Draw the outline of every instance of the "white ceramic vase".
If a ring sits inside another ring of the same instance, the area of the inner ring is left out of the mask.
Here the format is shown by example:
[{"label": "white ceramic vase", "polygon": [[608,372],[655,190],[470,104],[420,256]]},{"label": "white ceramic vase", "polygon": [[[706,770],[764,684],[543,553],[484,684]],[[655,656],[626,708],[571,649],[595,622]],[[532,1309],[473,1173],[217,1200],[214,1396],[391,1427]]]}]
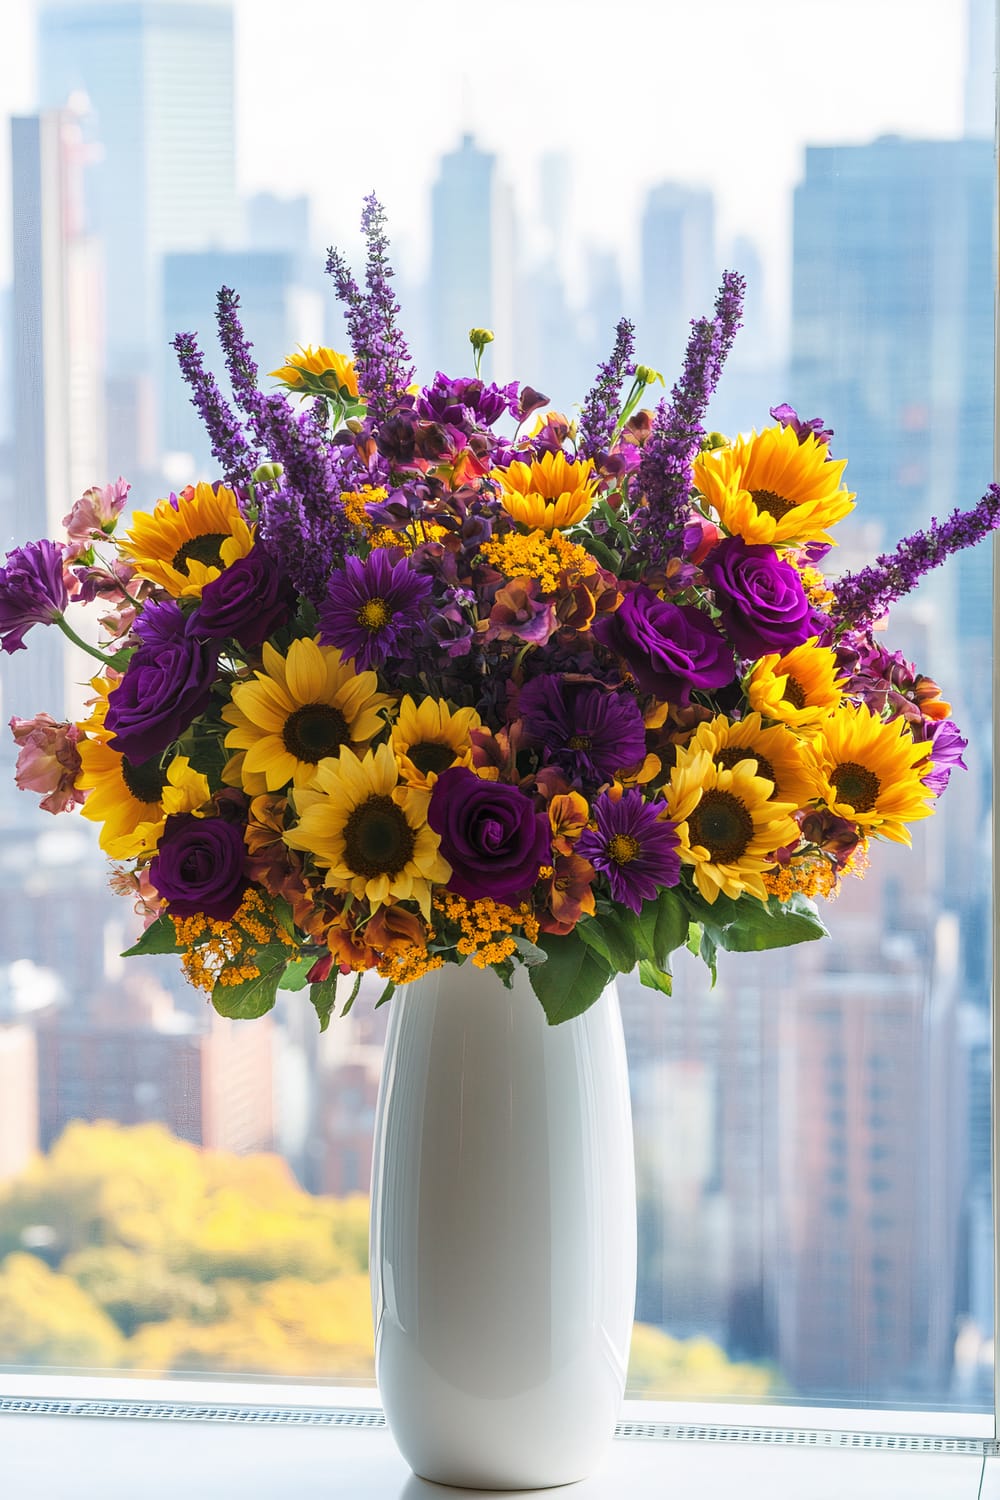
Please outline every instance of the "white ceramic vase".
[{"label": "white ceramic vase", "polygon": [[584,1016],[551,1028],[521,966],[508,992],[494,974],[466,964],[433,972],[393,997],[377,1111],[372,1194],[371,1265],[377,1380],[388,1424],[402,1453],[418,1476],[467,1488],[520,1489],[566,1484],[593,1472],[612,1437],[624,1388],[634,1307],[636,1264],[635,1181],[628,1077],[618,997],[613,984]]}]

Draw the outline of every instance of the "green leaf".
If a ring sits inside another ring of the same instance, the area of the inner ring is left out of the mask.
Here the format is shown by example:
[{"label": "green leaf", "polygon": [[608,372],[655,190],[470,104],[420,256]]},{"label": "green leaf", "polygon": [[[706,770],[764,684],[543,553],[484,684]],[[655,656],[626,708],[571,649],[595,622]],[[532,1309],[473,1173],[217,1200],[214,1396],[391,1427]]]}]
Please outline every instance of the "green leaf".
[{"label": "green leaf", "polygon": [[646,987],[656,990],[668,996],[672,996],[672,976],[668,970],[662,970],[648,960],[644,959],[639,962],[639,975],[641,983]]},{"label": "green leaf", "polygon": [[699,956],[702,937],[702,928],[698,922],[692,921],[689,924],[687,938],[685,945],[690,953],[695,957]]},{"label": "green leaf", "polygon": [[396,988],[396,983],[390,980],[387,983],[374,1008],[378,1008],[385,1004],[391,999],[395,992]]},{"label": "green leaf", "polygon": [[143,955],[174,953],[184,951],[177,943],[176,933],[172,919],[164,913],[146,929],[138,941],[121,955],[125,957]]},{"label": "green leaf", "polygon": [[[258,976],[235,986],[216,985],[212,994],[212,1004],[220,1015],[233,1019],[256,1019],[265,1014],[273,1008],[286,961],[283,951],[280,959],[272,962],[271,966],[262,968]],[[262,950],[258,956],[259,960],[267,950]]]},{"label": "green leaf", "polygon": [[800,893],[795,893],[788,901],[781,901],[772,896],[766,904],[753,897],[745,897],[735,904],[739,909],[738,916],[725,928],[721,945],[729,951],[740,952],[763,951],[816,940],[830,935],[814,904]]},{"label": "green leaf", "polygon": [[342,1009],[341,1015],[346,1016],[351,1010],[360,991],[362,979],[362,970],[355,973],[354,979],[349,996]]},{"label": "green leaf", "polygon": [[289,937],[294,937],[295,929],[293,910],[290,903],[284,897],[276,897],[273,901],[273,913],[276,921]]},{"label": "green leaf", "polygon": [[321,1033],[326,1031],[335,1008],[337,996],[337,975],[336,971],[325,980],[315,982],[310,985],[310,1001],[316,1012],[319,1022]]},{"label": "green leaf", "polygon": [[646,946],[638,916],[627,908],[609,908],[592,917],[583,918],[576,929],[585,943],[610,964],[615,971],[623,973],[631,972]]},{"label": "green leaf", "polygon": [[538,944],[546,953],[546,962],[529,969],[530,984],[544,1009],[549,1025],[555,1025],[584,1013],[599,997],[612,977],[613,968],[579,937],[579,927],[566,936],[540,935]]},{"label": "green leaf", "polygon": [[689,922],[688,914],[680,895],[672,888],[664,888],[654,900],[644,902],[640,920],[640,926],[644,939],[644,953],[640,956],[649,959],[661,969],[666,968],[669,955],[687,941]]},{"label": "green leaf", "polygon": [[524,964],[528,966],[532,966],[546,962],[546,954],[540,947],[523,936],[515,938],[516,951]]},{"label": "green leaf", "polygon": [[287,991],[299,991],[305,988],[308,981],[308,976],[313,964],[313,959],[297,958],[288,964],[281,978],[280,989]]},{"label": "green leaf", "polygon": [[717,943],[707,930],[702,929],[698,953],[710,971],[711,979],[711,986],[713,990],[717,982]]},{"label": "green leaf", "polygon": [[621,568],[622,559],[619,554],[597,538],[587,535],[584,544],[586,549],[599,565],[607,569],[617,576]]}]

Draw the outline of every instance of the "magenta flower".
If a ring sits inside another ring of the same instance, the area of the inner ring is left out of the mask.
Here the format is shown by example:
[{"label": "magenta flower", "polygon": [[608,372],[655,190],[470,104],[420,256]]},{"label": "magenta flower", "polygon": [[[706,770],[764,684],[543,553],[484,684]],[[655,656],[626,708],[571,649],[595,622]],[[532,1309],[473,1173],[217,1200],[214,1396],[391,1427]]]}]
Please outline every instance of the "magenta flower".
[{"label": "magenta flower", "polygon": [[149,866],[149,882],[173,912],[181,916],[203,914],[213,920],[228,921],[233,917],[247,886],[243,827],[222,817],[197,817],[193,813],[168,816],[156,853]]},{"label": "magenta flower", "polygon": [[62,618],[69,600],[64,575],[65,548],[49,540],[43,539],[8,552],[5,565],[0,570],[0,648],[9,653],[24,649],[24,634],[34,624],[50,624]]},{"label": "magenta flower", "polygon": [[616,612],[597,621],[590,632],[597,641],[622,659],[642,690],[686,707],[693,689],[709,691],[727,686],[736,675],[732,649],[706,613],[695,606],[678,606],[661,599],[645,584],[632,589]]},{"label": "magenta flower", "polygon": [[76,780],[82,766],[77,746],[82,734],[75,724],[55,721],[44,711],[30,719],[10,718],[10,730],[19,749],[15,771],[15,783],[22,790],[45,794],[40,804],[41,808],[53,814],[69,810],[85,801],[85,793],[76,787]]},{"label": "magenta flower", "polygon": [[575,851],[607,878],[613,899],[639,914],[644,900],[655,898],[660,888],[677,885],[680,878],[680,858],[676,851],[679,841],[675,825],[659,816],[656,807],[645,802],[638,788],[630,788],[617,801],[605,792],[592,805],[597,830],[586,829],[577,842]]},{"label": "magenta flower", "polygon": [[380,667],[423,618],[423,604],[433,588],[432,579],[415,573],[405,557],[394,563],[385,549],[372,552],[363,562],[355,557],[348,557],[343,569],[337,570],[330,578],[327,597],[319,612],[320,639],[323,644],[336,646],[347,658],[353,658],[359,671]]}]

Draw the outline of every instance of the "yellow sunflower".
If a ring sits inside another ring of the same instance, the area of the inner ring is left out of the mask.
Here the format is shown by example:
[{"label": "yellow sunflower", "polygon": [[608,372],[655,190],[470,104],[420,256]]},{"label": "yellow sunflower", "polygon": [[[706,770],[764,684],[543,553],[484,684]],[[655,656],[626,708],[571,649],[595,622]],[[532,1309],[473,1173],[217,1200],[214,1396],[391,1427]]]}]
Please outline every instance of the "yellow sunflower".
[{"label": "yellow sunflower", "polygon": [[746,891],[764,902],[768,897],[761,873],[773,864],[773,851],[799,840],[799,827],[791,816],[795,804],[772,801],[773,782],[755,773],[755,760],[740,760],[730,769],[717,766],[709,750],[701,750],[674,767],[666,794],[670,818],[677,824],[680,841],[678,852],[683,862],[692,865],[696,888],[709,903],[714,904],[720,893],[735,899]]},{"label": "yellow sunflower", "polygon": [[98,844],[111,858],[128,859],[156,849],[168,813],[195,811],[211,798],[207,778],[192,769],[187,757],[177,756],[164,772],[157,757],[137,764],[112,748],[104,738],[84,738],[77,743],[83,768],[77,784],[90,793],[80,809],[82,816],[102,825]]},{"label": "yellow sunflower", "polygon": [[771,800],[790,804],[797,808],[805,806],[815,795],[802,743],[793,732],[779,723],[763,729],[760,713],[750,713],[742,721],[732,721],[722,715],[698,725],[689,743],[677,752],[677,765],[685,765],[699,752],[707,750],[718,768],[731,769],[741,762],[756,762],[756,775],[772,782]]},{"label": "yellow sunflower", "polygon": [[782,722],[807,735],[841,703],[844,679],[837,674],[836,654],[832,648],[820,647],[815,636],[782,655],[770,654],[760,658],[748,678],[746,690],[751,707],[765,718]]},{"label": "yellow sunflower", "polygon": [[455,765],[473,768],[470,730],[482,727],[480,716],[473,708],[452,709],[442,700],[424,698],[418,703],[408,694],[400,704],[398,716],[391,729],[391,745],[397,759],[401,777],[409,785],[431,790],[443,770]]},{"label": "yellow sunflower", "polygon": [[912,840],[906,824],[927,817],[933,811],[931,795],[921,779],[921,770],[926,771],[927,747],[914,741],[903,718],[884,722],[865,705],[845,704],[824,721],[810,746],[814,760],[814,795],[825,803],[834,814],[859,825],[862,830],[908,846]]},{"label": "yellow sunflower", "polygon": [[323,345],[315,349],[309,345],[286,357],[284,366],[268,373],[292,390],[320,394],[333,394],[341,400],[357,400],[358,386],[353,360]]},{"label": "yellow sunflower", "polygon": [[576,524],[590,511],[598,479],[591,460],[570,460],[560,451],[547,453],[529,464],[516,459],[507,469],[494,469],[489,476],[499,484],[501,503],[517,523],[531,530],[540,529],[545,532]]},{"label": "yellow sunflower", "polygon": [[426,920],[430,919],[431,886],[446,883],[452,869],[440,853],[438,837],[426,824],[430,791],[400,784],[396,758],[390,745],[384,744],[360,758],[345,746],[336,760],[328,759],[316,768],[314,787],[295,792],[294,800],[299,822],[283,836],[290,847],[309,853],[326,872],[325,884],[335,891],[368,900],[373,910],[391,901],[416,901]]},{"label": "yellow sunflower", "polygon": [[250,551],[255,535],[241,514],[234,492],[221,484],[215,490],[209,483],[201,483],[176,498],[176,505],[170,500],[159,500],[151,513],[137,512],[121,549],[140,575],[161,586],[173,596],[200,596],[204,586],[219,576],[222,570]]},{"label": "yellow sunflower", "polygon": [[284,657],[267,642],[263,647],[263,670],[256,672],[254,680],[233,686],[231,703],[223,709],[222,719],[232,726],[225,738],[227,749],[246,751],[243,763],[243,787],[252,794],[260,788],[256,776],[263,774],[267,791],[279,791],[291,781],[297,788],[310,784],[322,759],[337,755],[343,746],[363,749],[385,725],[380,710],[392,701],[378,691],[375,671],[355,672],[336,648],[320,646],[315,638],[295,640]]},{"label": "yellow sunflower", "polygon": [[731,445],[701,453],[694,465],[694,484],[716,512],[727,531],[751,543],[767,543],[777,546],[799,546],[813,541],[834,542],[825,529],[845,517],[854,507],[855,496],[840,483],[847,460],[828,460],[828,448],[810,433],[801,444],[793,428],[777,426],[735,441]]}]

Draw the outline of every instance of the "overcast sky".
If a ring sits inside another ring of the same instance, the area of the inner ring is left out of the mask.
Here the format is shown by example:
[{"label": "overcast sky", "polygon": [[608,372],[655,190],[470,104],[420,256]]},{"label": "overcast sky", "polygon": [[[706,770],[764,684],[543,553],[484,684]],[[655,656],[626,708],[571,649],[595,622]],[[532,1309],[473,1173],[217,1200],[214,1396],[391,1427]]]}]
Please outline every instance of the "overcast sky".
[{"label": "overcast sky", "polygon": [[[803,143],[865,141],[884,132],[949,138],[961,133],[966,34],[964,0],[576,0],[381,0],[377,6],[350,6],[335,0],[234,0],[237,42],[238,144],[241,187],[312,195],[319,239],[352,239],[363,193],[374,187],[387,205],[412,275],[426,252],[426,198],[436,159],[467,128],[499,155],[522,210],[529,215],[536,200],[536,159],[545,150],[566,150],[573,162],[575,187],[566,240],[573,246],[587,240],[618,249],[628,270],[635,265],[635,231],[644,191],[664,177],[709,186],[717,192],[723,238],[740,231],[758,239],[768,255],[772,282],[784,279],[791,189],[801,173]],[[31,109],[34,99],[32,0],[5,0],[0,7],[0,115]],[[5,146],[0,171],[0,284],[9,277],[9,170]]]}]

